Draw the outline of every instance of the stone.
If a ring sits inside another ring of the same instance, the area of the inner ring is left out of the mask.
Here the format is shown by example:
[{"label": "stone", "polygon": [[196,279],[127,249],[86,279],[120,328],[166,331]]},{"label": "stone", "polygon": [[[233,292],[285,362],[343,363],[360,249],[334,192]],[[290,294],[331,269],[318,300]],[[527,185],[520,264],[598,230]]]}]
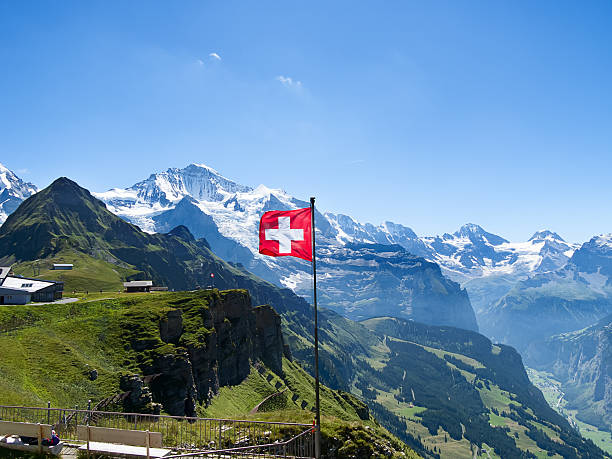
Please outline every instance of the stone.
[{"label": "stone", "polygon": [[163,342],[176,344],[183,332],[183,323],[182,310],[178,309],[168,311],[166,318],[160,322],[160,335]]}]

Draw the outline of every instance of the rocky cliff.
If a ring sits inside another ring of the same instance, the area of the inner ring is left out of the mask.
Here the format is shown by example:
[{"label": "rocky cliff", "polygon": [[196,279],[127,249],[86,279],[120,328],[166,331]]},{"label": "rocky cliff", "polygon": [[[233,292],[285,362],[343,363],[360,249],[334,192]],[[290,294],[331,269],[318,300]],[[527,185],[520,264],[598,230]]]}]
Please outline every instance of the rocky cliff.
[{"label": "rocky cliff", "polygon": [[204,292],[200,295],[171,300],[162,314],[152,315],[137,313],[130,318],[131,325],[123,329],[123,344],[132,351],[142,378],[148,385],[152,394],[152,401],[161,403],[165,411],[173,415],[194,415],[197,403],[206,404],[218,392],[219,387],[239,384],[249,375],[252,365],[260,360],[276,373],[282,373],[282,356],[290,356],[284,346],[279,315],[269,306],[252,307],[250,296],[242,289],[221,292],[215,291]]},{"label": "rocky cliff", "polygon": [[568,408],[578,409],[578,417],[586,422],[596,425],[608,431],[612,428],[612,314],[590,327],[576,332],[554,336],[546,340],[544,344],[533,345],[528,350],[536,368],[550,371],[561,381],[569,404]]}]

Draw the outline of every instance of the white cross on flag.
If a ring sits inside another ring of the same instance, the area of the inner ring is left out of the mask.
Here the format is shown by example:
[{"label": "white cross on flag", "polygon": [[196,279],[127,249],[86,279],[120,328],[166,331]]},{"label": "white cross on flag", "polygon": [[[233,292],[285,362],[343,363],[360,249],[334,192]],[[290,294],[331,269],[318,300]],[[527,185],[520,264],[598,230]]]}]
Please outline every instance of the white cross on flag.
[{"label": "white cross on flag", "polygon": [[312,257],[311,208],[304,208],[290,211],[271,211],[263,214],[260,221],[259,234],[259,253],[271,256],[292,256],[312,261]]}]

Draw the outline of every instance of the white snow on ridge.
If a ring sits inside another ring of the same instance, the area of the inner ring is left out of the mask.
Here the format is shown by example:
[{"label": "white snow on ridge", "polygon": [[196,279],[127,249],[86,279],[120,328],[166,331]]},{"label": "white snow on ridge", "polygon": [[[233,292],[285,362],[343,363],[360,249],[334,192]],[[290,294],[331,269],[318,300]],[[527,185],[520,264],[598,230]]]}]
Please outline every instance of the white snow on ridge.
[{"label": "white snow on ridge", "polygon": [[[154,216],[175,207],[180,200],[186,197],[192,198],[201,211],[210,216],[222,235],[248,248],[254,256],[270,266],[275,266],[278,261],[268,257],[261,257],[258,252],[258,225],[261,214],[266,210],[297,208],[296,200],[282,190],[269,188],[262,184],[254,188],[241,185],[221,175],[215,170],[203,164],[193,164],[181,169],[174,168],[151,176],[127,189],[114,189],[94,195],[105,202],[111,211],[150,232],[155,232]],[[346,215],[326,213],[325,218],[330,227],[326,235],[328,243],[341,246],[351,242],[366,243],[401,244],[408,250],[440,265],[446,274],[455,280],[462,282],[473,278],[503,274],[526,274],[536,271],[547,260],[546,269],[561,267],[578,246],[566,243],[554,233],[546,230],[538,231],[528,242],[508,242],[485,231],[477,225],[471,224],[464,225],[458,232],[437,237],[419,237],[409,228],[389,221],[379,225],[363,224]],[[290,276],[283,281],[284,285],[297,287],[299,280]]]},{"label": "white snow on ridge", "polygon": [[37,192],[38,190],[33,184],[25,182],[17,176],[10,170],[0,163],[0,193],[2,193],[4,198],[2,202],[0,202],[0,225],[4,222],[8,216],[21,202]]},{"label": "white snow on ridge", "polygon": [[596,244],[601,247],[607,246],[611,246],[612,248],[612,233],[606,233],[608,234],[603,234],[599,235],[594,238],[593,239]]}]

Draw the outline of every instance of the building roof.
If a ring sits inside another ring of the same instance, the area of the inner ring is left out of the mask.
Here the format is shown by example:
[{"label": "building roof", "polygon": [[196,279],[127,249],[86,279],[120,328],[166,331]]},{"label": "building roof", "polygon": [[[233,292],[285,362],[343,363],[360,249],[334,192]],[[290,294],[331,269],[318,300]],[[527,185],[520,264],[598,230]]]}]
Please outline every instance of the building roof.
[{"label": "building roof", "polygon": [[3,281],[8,275],[10,273],[11,267],[0,267],[0,285],[1,285]]},{"label": "building roof", "polygon": [[123,283],[124,287],[152,287],[154,282],[150,281],[131,281],[129,282],[125,282]]},{"label": "building roof", "polygon": [[53,266],[56,267],[72,267],[75,265],[68,263],[54,263]]},{"label": "building roof", "polygon": [[7,288],[19,290],[30,293],[33,293],[53,285],[57,283],[57,282],[25,278],[11,276],[7,276],[2,284],[2,288]]}]

